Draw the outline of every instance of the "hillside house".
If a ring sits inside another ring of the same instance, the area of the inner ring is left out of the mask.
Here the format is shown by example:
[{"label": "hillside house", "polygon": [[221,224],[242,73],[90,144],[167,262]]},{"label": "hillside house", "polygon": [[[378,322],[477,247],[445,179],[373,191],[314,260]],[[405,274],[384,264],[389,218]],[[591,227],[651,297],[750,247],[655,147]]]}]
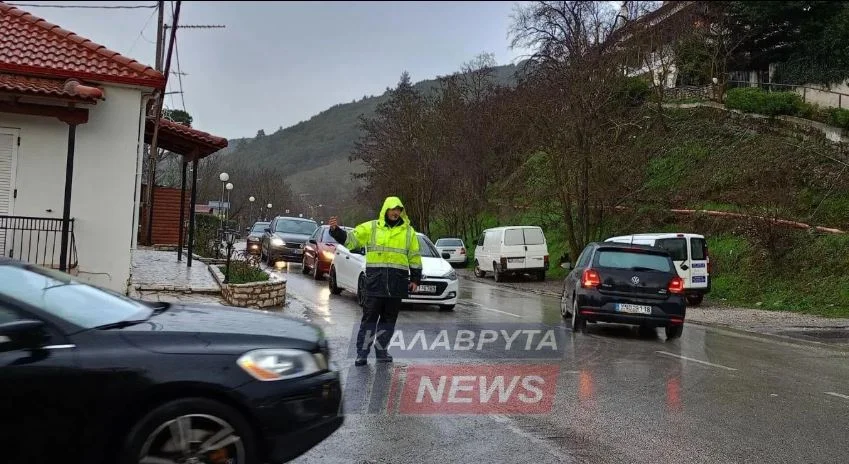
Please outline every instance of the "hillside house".
[{"label": "hillside house", "polygon": [[[166,80],[162,73],[6,3],[0,2],[0,172],[0,254],[75,274],[82,280],[122,293],[126,291],[131,270],[131,250],[136,247],[142,174],[141,169],[146,140],[150,140],[152,121],[146,115],[149,101],[155,93],[165,91]],[[226,140],[172,123],[162,123],[158,135],[161,147],[184,155],[184,165],[226,145]]]}]

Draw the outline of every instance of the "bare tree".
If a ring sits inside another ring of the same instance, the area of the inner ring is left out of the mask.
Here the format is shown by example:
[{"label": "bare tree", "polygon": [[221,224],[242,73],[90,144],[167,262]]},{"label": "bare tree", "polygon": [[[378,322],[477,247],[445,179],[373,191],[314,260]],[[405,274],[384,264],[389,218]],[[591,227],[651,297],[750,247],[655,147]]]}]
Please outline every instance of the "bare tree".
[{"label": "bare tree", "polygon": [[623,147],[642,119],[638,106],[634,107],[622,69],[627,51],[608,40],[615,26],[616,10],[603,2],[581,1],[561,1],[557,2],[537,2],[518,9],[512,32],[514,44],[535,50],[528,71],[528,77],[522,85],[527,103],[524,107],[524,116],[532,121],[537,142],[535,164],[541,171],[551,173],[541,190],[558,203],[570,255],[576,258],[587,242],[600,238],[605,216],[631,188],[621,176],[636,164]]}]

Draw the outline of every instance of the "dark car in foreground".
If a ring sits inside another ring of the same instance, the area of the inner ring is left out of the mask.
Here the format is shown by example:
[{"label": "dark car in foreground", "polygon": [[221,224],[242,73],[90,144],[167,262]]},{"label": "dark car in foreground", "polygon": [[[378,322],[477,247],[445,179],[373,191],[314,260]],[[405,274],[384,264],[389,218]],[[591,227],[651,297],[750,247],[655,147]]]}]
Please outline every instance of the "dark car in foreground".
[{"label": "dark car in foreground", "polygon": [[221,306],[188,306],[143,302],[74,281],[71,276],[0,258],[0,399],[3,463],[84,463],[88,464],[191,463],[221,463],[244,464],[285,462],[304,453],[338,429],[343,422],[339,374],[331,363],[326,338],[317,326],[284,316]]},{"label": "dark car in foreground", "polygon": [[251,228],[247,229],[248,235],[246,239],[246,251],[251,254],[259,255],[261,247],[262,239],[265,229],[269,228],[270,222],[255,222]]},{"label": "dark car in foreground", "polygon": [[570,318],[574,332],[585,332],[588,323],[604,322],[637,325],[644,329],[654,329],[664,326],[668,340],[682,336],[686,309],[684,283],[677,273],[671,256],[668,251],[656,247],[613,243],[592,243],[584,249],[575,266],[565,279],[561,303],[561,315],[565,318]]},{"label": "dark car in foreground", "polygon": [[319,226],[314,220],[295,217],[285,217],[281,216],[273,219],[263,235],[261,247],[261,257],[266,260],[269,265],[273,265],[278,261],[303,263],[303,246]]}]

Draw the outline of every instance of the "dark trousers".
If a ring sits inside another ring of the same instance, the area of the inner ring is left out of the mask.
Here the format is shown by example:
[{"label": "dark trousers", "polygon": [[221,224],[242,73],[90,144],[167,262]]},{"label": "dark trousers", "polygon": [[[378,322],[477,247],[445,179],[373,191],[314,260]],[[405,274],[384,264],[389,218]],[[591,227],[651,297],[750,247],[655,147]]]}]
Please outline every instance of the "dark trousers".
[{"label": "dark trousers", "polygon": [[359,357],[367,357],[375,340],[377,341],[375,348],[376,356],[382,356],[388,354],[386,351],[393,335],[396,321],[403,301],[399,298],[367,297],[365,303],[357,339],[357,351]]}]

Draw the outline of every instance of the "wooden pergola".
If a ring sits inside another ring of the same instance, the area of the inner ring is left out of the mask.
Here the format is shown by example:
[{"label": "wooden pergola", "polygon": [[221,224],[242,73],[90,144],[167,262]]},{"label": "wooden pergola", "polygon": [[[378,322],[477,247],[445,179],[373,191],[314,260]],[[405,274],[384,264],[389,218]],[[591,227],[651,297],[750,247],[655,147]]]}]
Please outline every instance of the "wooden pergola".
[{"label": "wooden pergola", "polygon": [[[228,141],[224,138],[218,137],[166,119],[160,119],[157,137],[157,146],[164,149],[182,156],[181,198],[180,205],[180,219],[178,253],[178,261],[182,261],[182,255],[184,238],[182,221],[185,216],[185,198],[188,163],[192,163],[192,178],[188,238],[187,266],[191,267],[192,263],[194,234],[195,230],[195,216],[198,163],[202,159],[215,153],[228,146]],[[147,118],[145,129],[145,143],[151,143],[156,126],[154,118]],[[152,214],[147,228],[152,228],[153,218]],[[153,205],[147,205],[152,212]],[[154,185],[147,188],[153,189]]]}]

